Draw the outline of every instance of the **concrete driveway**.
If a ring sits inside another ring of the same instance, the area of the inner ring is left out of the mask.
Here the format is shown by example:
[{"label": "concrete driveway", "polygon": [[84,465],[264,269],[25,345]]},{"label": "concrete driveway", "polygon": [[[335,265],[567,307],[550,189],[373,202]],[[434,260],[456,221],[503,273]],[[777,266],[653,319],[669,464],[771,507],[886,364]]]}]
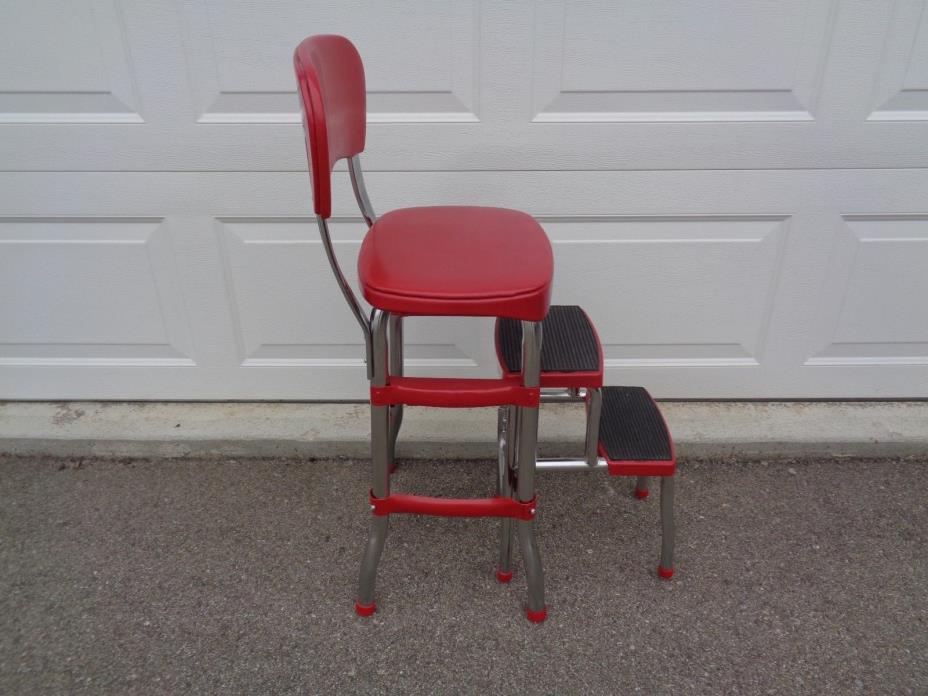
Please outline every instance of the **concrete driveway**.
[{"label": "concrete driveway", "polygon": [[[539,539],[546,568],[550,619],[537,627],[523,617],[524,580],[519,571],[509,587],[494,581],[496,521],[395,518],[377,585],[380,610],[372,619],[357,619],[352,610],[355,578],[368,518],[365,461],[56,460],[0,458],[0,694],[432,694],[481,693],[526,694],[923,694],[928,693],[928,472],[927,461],[793,461],[783,462],[683,461],[679,480],[677,576],[670,583],[655,578],[659,538],[656,495],[642,503],[629,496],[629,482],[596,474],[540,473]],[[395,488],[448,496],[485,495],[493,488],[492,462],[410,462],[396,475]]]}]

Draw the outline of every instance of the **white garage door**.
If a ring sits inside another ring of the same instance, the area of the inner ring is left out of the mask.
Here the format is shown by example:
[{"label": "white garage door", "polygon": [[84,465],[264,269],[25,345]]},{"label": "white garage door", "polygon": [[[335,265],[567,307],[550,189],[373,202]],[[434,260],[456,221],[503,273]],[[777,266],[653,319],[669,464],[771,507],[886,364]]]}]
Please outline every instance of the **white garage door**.
[{"label": "white garage door", "polygon": [[[610,382],[644,384],[660,397],[928,397],[928,11],[920,0],[642,0],[567,2],[292,0],[3,0],[0,13],[0,399],[352,399],[366,395],[360,335],[328,271],[309,209],[309,191],[291,67],[291,50],[306,34],[343,32],[356,42],[368,66],[370,125],[365,165],[376,210],[438,202],[514,206],[539,217],[555,245],[555,302],[584,304],[601,330]],[[486,320],[415,319],[407,326],[411,372],[486,375],[496,371]],[[334,234],[346,267],[352,269],[363,230],[343,168],[336,175]]]}]

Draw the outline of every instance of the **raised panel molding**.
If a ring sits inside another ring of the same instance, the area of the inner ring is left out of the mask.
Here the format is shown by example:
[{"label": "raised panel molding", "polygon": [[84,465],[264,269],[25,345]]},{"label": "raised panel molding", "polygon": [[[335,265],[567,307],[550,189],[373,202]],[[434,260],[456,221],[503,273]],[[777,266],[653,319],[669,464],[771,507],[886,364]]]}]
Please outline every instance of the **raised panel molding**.
[{"label": "raised panel molding", "polygon": [[176,273],[172,248],[162,218],[0,218],[0,314],[0,366],[193,366],[192,340]]},{"label": "raised panel molding", "polygon": [[[365,370],[364,345],[360,330],[344,301],[330,268],[313,218],[294,217],[278,218],[258,217],[254,218],[221,218],[217,221],[240,358],[242,367],[272,367],[289,366],[322,368],[353,367]],[[461,319],[431,318],[429,338],[423,341],[415,325],[406,328],[405,364],[414,371],[419,368],[432,373],[445,369],[472,370],[478,366],[468,347],[452,340],[436,341],[435,336],[455,336],[452,328],[456,322],[460,331]],[[356,260],[366,227],[360,218],[331,218],[330,228],[339,262],[352,287],[357,288]]]},{"label": "raised panel molding", "polygon": [[0,123],[143,123],[143,118],[137,111],[125,26],[119,2],[115,0],[75,0],[71,2],[59,2],[55,0],[8,0],[2,14],[0,27]]},{"label": "raised panel molding", "polygon": [[814,337],[816,349],[805,365],[928,365],[928,305],[923,301],[928,294],[928,215],[845,215],[836,233],[832,254],[821,297]]},{"label": "raised panel molding", "polygon": [[479,30],[478,0],[449,0],[445,2],[390,4],[367,0],[347,2],[289,2],[283,11],[271,11],[262,3],[251,0],[227,0],[217,4],[210,0],[179,0],[199,123],[300,123],[292,66],[292,51],[301,39],[315,33],[340,33],[352,37],[364,59],[368,91],[368,119],[369,123],[477,122]]},{"label": "raised panel molding", "polygon": [[[649,367],[752,367],[762,362],[767,327],[775,298],[790,217],[784,215],[738,216],[696,216],[656,217],[545,217],[540,219],[553,243],[556,258],[555,301],[560,304],[580,304],[587,310],[598,330],[604,346],[606,368]],[[613,290],[592,295],[587,290],[592,287]]]},{"label": "raised panel molding", "polygon": [[683,3],[623,2],[570,3],[564,0],[536,4],[533,92],[534,122],[715,122],[738,121],[812,121],[837,12],[835,0],[793,0],[766,4],[693,0]]},{"label": "raised panel molding", "polygon": [[894,5],[893,19],[886,37],[874,94],[874,110],[867,118],[871,121],[928,121],[928,11],[924,0],[898,0]]}]

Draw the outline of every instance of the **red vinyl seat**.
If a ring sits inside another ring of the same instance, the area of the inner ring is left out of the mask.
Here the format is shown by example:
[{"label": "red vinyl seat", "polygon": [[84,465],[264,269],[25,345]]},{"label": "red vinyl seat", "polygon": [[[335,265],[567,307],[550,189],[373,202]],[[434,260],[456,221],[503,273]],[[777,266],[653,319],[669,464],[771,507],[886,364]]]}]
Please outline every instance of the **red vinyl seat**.
[{"label": "red vinyl seat", "polygon": [[399,315],[491,316],[533,321],[543,321],[548,311],[553,270],[553,257],[549,241],[540,225],[528,214],[504,208],[459,206],[438,206],[399,209],[386,213],[377,220],[364,239],[358,261],[359,280],[364,297],[372,306]]}]

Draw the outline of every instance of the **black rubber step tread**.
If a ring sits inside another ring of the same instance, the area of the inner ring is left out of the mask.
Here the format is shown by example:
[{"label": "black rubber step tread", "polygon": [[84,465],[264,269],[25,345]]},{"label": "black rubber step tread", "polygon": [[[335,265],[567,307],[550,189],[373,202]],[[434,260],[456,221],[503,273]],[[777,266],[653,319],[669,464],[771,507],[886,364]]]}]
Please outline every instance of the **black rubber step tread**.
[{"label": "black rubber step tread", "polygon": [[643,387],[620,387],[611,386],[602,388],[602,408],[599,434],[600,442],[610,461],[665,461],[673,458],[670,436],[659,410],[648,392]]},{"label": "black rubber step tread", "polygon": [[[566,306],[552,305],[543,323],[542,337],[541,372],[599,372],[599,343],[595,332],[586,315],[579,306]],[[498,339],[501,353],[508,372],[516,373],[521,371],[521,359],[522,326],[520,321],[512,319],[499,319],[498,324]]]}]

